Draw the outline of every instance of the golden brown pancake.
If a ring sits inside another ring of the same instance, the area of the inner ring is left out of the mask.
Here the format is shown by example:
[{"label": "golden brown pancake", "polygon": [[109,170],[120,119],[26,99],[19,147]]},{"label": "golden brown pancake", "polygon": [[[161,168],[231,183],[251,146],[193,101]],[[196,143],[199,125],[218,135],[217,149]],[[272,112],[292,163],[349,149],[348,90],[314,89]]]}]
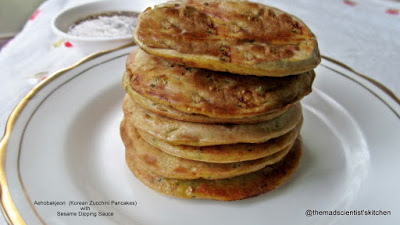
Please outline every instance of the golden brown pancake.
[{"label": "golden brown pancake", "polygon": [[215,180],[198,179],[192,180],[185,180],[165,178],[143,168],[130,153],[126,153],[126,160],[129,168],[138,179],[150,188],[160,193],[182,198],[189,198],[208,199],[230,201],[248,198],[270,191],[278,187],[292,175],[299,163],[302,153],[302,145],[299,138],[284,159],[277,163],[263,168],[255,172],[227,179]]},{"label": "golden brown pancake", "polygon": [[140,137],[135,128],[127,126],[124,121],[121,124],[121,135],[125,145],[127,154],[131,154],[137,164],[140,164],[142,168],[167,178],[182,179],[196,179],[200,178],[209,179],[221,179],[228,178],[256,171],[279,161],[286,156],[292,146],[292,144],[280,151],[269,156],[259,159],[250,161],[233,163],[209,163],[185,159],[170,155],[153,146]]},{"label": "golden brown pancake", "polygon": [[151,54],[156,55],[177,63],[188,66],[238,74],[264,76],[283,76],[302,73],[313,69],[320,63],[320,56],[316,38],[307,26],[299,19],[294,16],[275,8],[258,3],[230,0],[188,0],[184,1],[173,1],[147,9],[139,15],[139,22],[134,32],[133,38],[142,49]]},{"label": "golden brown pancake", "polygon": [[201,69],[185,67],[148,54],[138,48],[131,53],[128,57],[126,64],[127,70],[130,74],[130,87],[136,92],[142,96],[160,104],[168,106],[185,113],[194,114],[199,114],[214,118],[239,118],[257,116],[285,110],[311,92],[311,88],[315,75],[313,71],[309,71],[301,74],[291,76],[275,78],[267,77],[244,76]]},{"label": "golden brown pancake", "polygon": [[177,145],[205,146],[226,144],[247,143],[261,143],[280,136],[290,131],[299,123],[302,118],[302,111],[300,103],[296,104],[280,116],[268,121],[252,124],[204,124],[179,121],[160,116],[141,107],[128,96],[124,97],[123,107],[124,113],[128,126],[133,126],[162,140]]},{"label": "golden brown pancake", "polygon": [[263,143],[249,144],[245,143],[239,144],[208,146],[203,147],[184,145],[173,145],[157,138],[145,132],[138,130],[139,134],[144,140],[163,151],[169,154],[179,157],[192,160],[215,163],[229,163],[242,161],[253,160],[269,156],[280,151],[288,146],[292,145],[299,134],[302,124],[302,120],[295,128],[286,134]]},{"label": "golden brown pancake", "polygon": [[131,98],[137,103],[143,107],[159,115],[167,117],[173,119],[191,122],[204,123],[227,123],[242,124],[255,123],[264,121],[272,119],[282,114],[286,109],[278,111],[260,115],[240,118],[214,118],[199,114],[190,113],[185,113],[177,110],[173,107],[160,104],[154,101],[144,97],[139,94],[132,89],[129,83],[129,73],[125,72],[122,84],[124,88]]}]

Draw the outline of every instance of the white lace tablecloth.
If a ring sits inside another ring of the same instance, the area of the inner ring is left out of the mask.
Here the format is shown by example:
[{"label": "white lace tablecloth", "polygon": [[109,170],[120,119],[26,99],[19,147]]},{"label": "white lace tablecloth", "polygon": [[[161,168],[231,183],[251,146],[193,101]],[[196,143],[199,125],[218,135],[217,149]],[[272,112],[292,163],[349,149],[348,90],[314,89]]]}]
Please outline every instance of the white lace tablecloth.
[{"label": "white lace tablecloth", "polygon": [[[400,96],[400,0],[332,0],[328,1],[312,0],[283,0],[277,1],[265,0],[259,1],[282,9],[295,15],[303,20],[317,36],[321,53],[324,55],[344,63],[358,72],[373,78],[393,91],[395,95]],[[27,22],[23,30],[0,51],[0,128],[2,137],[8,116],[16,105],[28,91],[48,76],[61,69],[72,65],[90,54],[104,49],[102,45],[89,49],[76,45],[73,41],[64,39],[52,33],[50,28],[51,20],[62,10],[75,5],[84,3],[89,1],[75,0],[50,0],[43,3]],[[151,5],[162,2],[141,0]],[[137,0],[131,3],[136,5]]]}]

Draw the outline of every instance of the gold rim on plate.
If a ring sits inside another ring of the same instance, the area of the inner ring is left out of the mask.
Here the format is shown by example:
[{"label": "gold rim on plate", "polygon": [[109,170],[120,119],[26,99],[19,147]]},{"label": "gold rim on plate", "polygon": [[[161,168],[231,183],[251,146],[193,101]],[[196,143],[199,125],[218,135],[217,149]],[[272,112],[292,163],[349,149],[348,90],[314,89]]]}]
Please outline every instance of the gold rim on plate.
[{"label": "gold rim on plate", "polygon": [[[18,103],[10,115],[7,121],[6,125],[5,132],[0,142],[0,201],[1,209],[3,213],[4,217],[9,224],[14,225],[26,225],[25,221],[23,220],[16,207],[11,197],[9,189],[7,183],[5,169],[5,162],[6,150],[9,138],[14,125],[16,120],[26,105],[41,89],[52,81],[66,72],[82,64],[83,63],[101,56],[110,53],[127,47],[134,46],[134,43],[128,43],[130,44],[123,45],[114,49],[102,51],[92,54],[82,59],[75,64],[69,67],[60,70],[51,75],[46,79],[41,82],[25,95],[22,100]],[[35,213],[43,224],[45,224],[34,208],[33,208]],[[26,197],[27,195],[26,191],[24,186],[23,188],[24,193]],[[31,201],[30,203],[31,207],[33,207]],[[19,177],[20,181],[21,179],[20,175]]]}]

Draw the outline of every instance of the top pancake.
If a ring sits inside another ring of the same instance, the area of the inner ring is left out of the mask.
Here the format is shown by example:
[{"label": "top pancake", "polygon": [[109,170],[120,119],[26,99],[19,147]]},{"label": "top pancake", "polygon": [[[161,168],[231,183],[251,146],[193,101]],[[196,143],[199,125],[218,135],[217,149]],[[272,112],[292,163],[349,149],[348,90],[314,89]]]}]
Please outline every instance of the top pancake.
[{"label": "top pancake", "polygon": [[246,75],[269,76],[278,77],[301,73],[311,70],[319,64],[320,56],[317,41],[314,35],[306,25],[299,19],[278,9],[261,4],[246,1],[228,0],[224,1],[218,0],[186,0],[182,1],[171,1],[145,10],[139,17],[139,22],[133,36],[136,43],[147,52],[187,66]]},{"label": "top pancake", "polygon": [[147,53],[139,49],[132,52],[128,57],[126,63],[127,70],[130,74],[130,87],[138,94],[157,103],[172,107],[182,112],[188,113],[199,114],[214,118],[241,118],[255,116],[285,110],[311,92],[311,88],[315,75],[313,71],[306,72],[299,75],[275,78],[250,76],[244,76],[195,68],[190,68],[173,63]]}]

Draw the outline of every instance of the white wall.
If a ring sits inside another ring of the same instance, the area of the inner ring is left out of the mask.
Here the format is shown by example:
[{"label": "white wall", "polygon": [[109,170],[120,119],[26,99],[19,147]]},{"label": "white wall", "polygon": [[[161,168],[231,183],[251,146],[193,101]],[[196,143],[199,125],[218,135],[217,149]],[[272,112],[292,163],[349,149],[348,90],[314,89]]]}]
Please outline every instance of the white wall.
[{"label": "white wall", "polygon": [[30,17],[35,10],[44,0],[0,0],[0,38],[8,38],[13,36],[19,32],[22,28],[25,23]]}]

